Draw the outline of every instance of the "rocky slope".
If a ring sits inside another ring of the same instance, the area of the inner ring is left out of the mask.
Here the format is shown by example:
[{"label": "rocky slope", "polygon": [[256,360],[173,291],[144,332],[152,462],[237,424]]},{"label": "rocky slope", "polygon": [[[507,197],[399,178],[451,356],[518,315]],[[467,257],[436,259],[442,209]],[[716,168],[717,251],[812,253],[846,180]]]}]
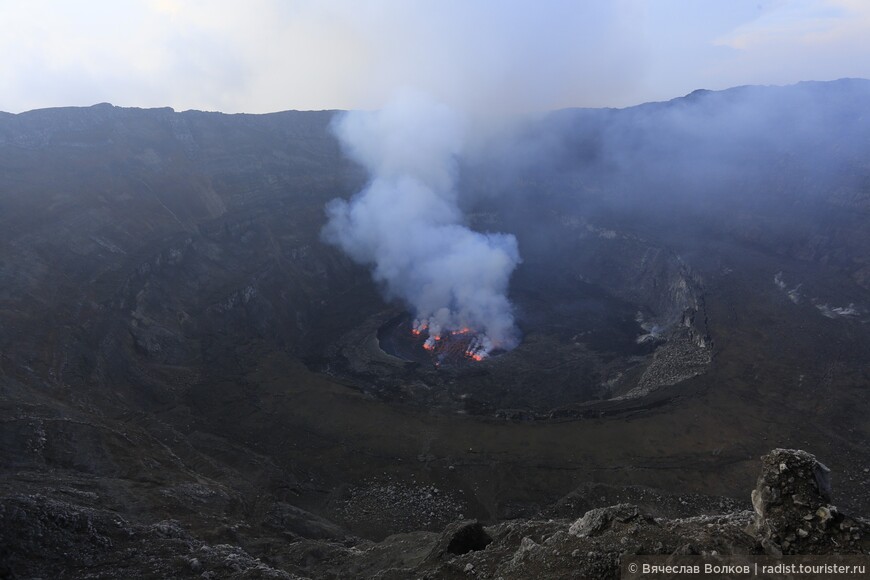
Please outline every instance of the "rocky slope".
[{"label": "rocky slope", "polygon": [[[442,531],[396,534],[375,543],[348,534],[334,525],[289,507],[270,521],[272,535],[264,537],[245,525],[232,526],[219,537],[199,537],[173,519],[146,525],[125,519],[112,511],[89,506],[98,498],[66,489],[54,489],[51,497],[40,494],[10,494],[0,502],[0,540],[5,548],[0,573],[10,577],[115,578],[119,577],[302,578],[618,578],[623,558],[640,555],[710,555],[855,554],[870,557],[870,520],[843,514],[832,503],[832,473],[811,455],[802,451],[777,449],[762,458],[762,471],[752,495],[754,509],[675,517],[654,517],[636,505],[625,503],[592,509],[578,518],[518,519],[486,526],[475,520],[456,520]],[[423,509],[419,503],[411,503],[406,509]]]}]

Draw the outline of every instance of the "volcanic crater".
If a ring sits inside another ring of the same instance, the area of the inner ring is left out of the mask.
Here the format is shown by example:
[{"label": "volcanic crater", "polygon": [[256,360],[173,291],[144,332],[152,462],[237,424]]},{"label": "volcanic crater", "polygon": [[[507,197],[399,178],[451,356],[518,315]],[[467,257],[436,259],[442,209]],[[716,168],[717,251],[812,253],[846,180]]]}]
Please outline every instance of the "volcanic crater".
[{"label": "volcanic crater", "polygon": [[[564,111],[540,130],[565,137],[567,150],[498,188],[498,204],[465,186],[469,199],[488,199],[465,212],[474,231],[515,232],[523,262],[510,279],[509,294],[522,340],[516,349],[481,361],[440,367],[383,349],[378,332],[408,313],[405,304],[385,304],[367,269],[320,241],[326,202],[362,188],[367,177],[344,160],[330,131],[332,112],[243,115],[95,107],[0,115],[0,160],[8,187],[0,194],[0,395],[0,468],[0,545],[18,559],[0,559],[0,576],[162,576],[263,573],[265,564],[310,577],[365,575],[355,555],[383,558],[382,568],[424,558],[437,530],[458,517],[482,519],[501,548],[468,553],[482,574],[487,556],[509,563],[550,518],[578,519],[589,510],[625,503],[645,506],[655,518],[712,515],[735,507],[757,476],[757,457],[774,447],[809,449],[833,469],[838,506],[866,514],[870,508],[868,404],[870,281],[867,110],[870,82],[849,80],[785,88],[749,87],[617,111]],[[603,166],[599,141],[618,134],[628,171]],[[686,114],[736,131],[711,131],[702,139],[672,128]],[[522,560],[576,571],[576,558],[563,554]],[[602,540],[618,561],[621,527]],[[752,127],[740,121],[767,94]],[[710,179],[710,159],[727,180]]]},{"label": "volcanic crater", "polygon": [[[627,235],[599,235],[594,228],[554,222],[564,246],[559,252],[535,251],[534,243],[527,243],[528,253],[512,280],[511,296],[522,341],[511,351],[495,350],[485,357],[474,357],[474,332],[469,329],[444,334],[435,343],[425,331],[415,331],[415,316],[397,304],[371,316],[332,346],[325,363],[317,368],[383,400],[455,412],[511,418],[551,418],[597,415],[616,405],[644,405],[651,394],[704,372],[711,359],[711,341],[707,335],[702,286],[677,255],[640,238]],[[571,255],[570,268],[556,266],[553,255]],[[601,259],[607,260],[608,268],[597,267]]]}]

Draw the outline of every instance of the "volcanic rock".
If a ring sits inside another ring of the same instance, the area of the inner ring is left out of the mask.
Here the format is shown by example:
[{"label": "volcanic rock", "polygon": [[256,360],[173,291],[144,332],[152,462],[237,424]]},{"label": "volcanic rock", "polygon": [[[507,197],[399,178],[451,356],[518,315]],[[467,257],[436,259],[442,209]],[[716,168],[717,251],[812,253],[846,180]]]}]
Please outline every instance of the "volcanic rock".
[{"label": "volcanic rock", "polygon": [[610,526],[613,521],[626,523],[638,517],[638,507],[627,504],[619,504],[619,505],[603,508],[599,508],[591,510],[572,524],[569,529],[570,534],[580,537],[587,537],[597,535]]},{"label": "volcanic rock", "polygon": [[776,449],[762,458],[762,473],[751,495],[756,515],[754,525],[760,544],[768,554],[824,553],[843,550],[856,545],[868,531],[868,526],[845,516],[829,503],[832,499],[830,470],[809,453],[799,450]]},{"label": "volcanic rock", "polygon": [[481,523],[476,520],[465,520],[453,523],[447,526],[429,555],[428,559],[435,559],[442,558],[448,555],[461,555],[473,551],[483,550],[492,542],[492,538],[488,535]]}]

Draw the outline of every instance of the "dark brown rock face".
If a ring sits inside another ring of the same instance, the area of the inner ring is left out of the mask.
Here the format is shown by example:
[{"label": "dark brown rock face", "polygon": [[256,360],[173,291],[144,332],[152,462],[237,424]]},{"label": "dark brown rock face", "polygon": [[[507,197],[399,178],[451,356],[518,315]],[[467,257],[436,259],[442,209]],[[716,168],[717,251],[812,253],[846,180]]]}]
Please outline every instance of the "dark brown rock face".
[{"label": "dark brown rock face", "polygon": [[763,468],[757,484],[751,495],[756,514],[755,525],[760,543],[768,554],[824,553],[841,551],[856,547],[867,533],[866,526],[840,513],[836,506],[829,504],[832,500],[832,491],[830,470],[809,453],[799,450],[776,449],[762,458]]}]

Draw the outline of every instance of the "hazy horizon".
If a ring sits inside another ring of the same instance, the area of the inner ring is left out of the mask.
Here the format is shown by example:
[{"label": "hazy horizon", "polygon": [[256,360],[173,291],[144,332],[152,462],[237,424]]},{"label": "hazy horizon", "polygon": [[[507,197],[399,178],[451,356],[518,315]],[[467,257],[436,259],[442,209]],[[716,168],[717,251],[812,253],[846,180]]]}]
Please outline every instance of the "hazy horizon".
[{"label": "hazy horizon", "polygon": [[0,1],[0,20],[7,25],[0,44],[7,56],[0,65],[0,78],[5,88],[0,110],[12,113],[59,106],[87,106],[103,102],[129,107],[257,113],[291,110],[378,109],[403,87],[417,89],[457,109],[494,114],[542,111],[576,107],[623,107],[675,98],[699,89],[720,90],[743,85],[779,85],[870,76],[870,5],[854,0],[743,0],[725,3],[701,3],[682,0],[595,2],[576,3],[560,0],[541,2],[458,2],[374,0],[365,3],[331,0],[321,2],[262,0],[245,4],[140,0],[123,4],[96,0],[83,4],[60,4],[42,0],[24,4]]},{"label": "hazy horizon", "polygon": [[[88,108],[106,104],[114,107],[136,109],[153,110],[170,108],[176,113],[191,112],[197,112],[236,115],[265,115],[288,112],[337,112],[370,111],[380,110],[380,108],[366,109],[285,109],[252,113],[243,111],[237,112],[190,108],[192,109],[179,109],[166,105],[142,106],[120,104],[105,101],[88,104],[76,105],[59,105],[42,107],[15,112],[2,110],[0,112],[13,115],[24,114],[36,111],[67,108]],[[682,98],[698,91],[722,92],[745,87],[753,87],[784,88],[809,83],[833,83],[843,81],[863,81],[870,82],[870,77],[842,77],[837,79],[823,80],[809,79],[783,84],[762,84],[738,85],[716,89],[709,89],[705,87],[698,87],[687,92],[658,100],[646,101],[622,106],[570,107],[572,106],[542,111],[543,113],[574,109],[610,109],[619,110],[657,103],[665,103],[669,101]]]}]

